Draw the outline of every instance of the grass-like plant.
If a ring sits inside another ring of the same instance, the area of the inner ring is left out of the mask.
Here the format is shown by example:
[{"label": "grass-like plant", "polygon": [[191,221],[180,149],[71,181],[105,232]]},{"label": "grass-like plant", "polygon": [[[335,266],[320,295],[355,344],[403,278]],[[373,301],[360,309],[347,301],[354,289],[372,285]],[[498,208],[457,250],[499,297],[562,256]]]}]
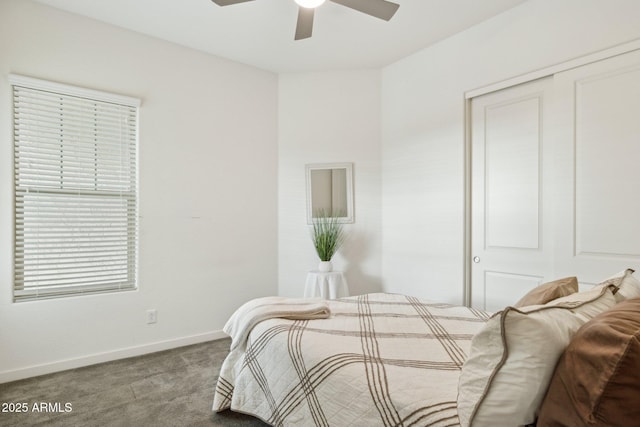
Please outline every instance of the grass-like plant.
[{"label": "grass-like plant", "polygon": [[312,219],[313,228],[312,233],[312,240],[317,253],[321,261],[330,261],[341,245],[344,241],[345,235],[343,228],[343,224],[339,221],[339,214],[329,212],[322,210],[318,210]]}]

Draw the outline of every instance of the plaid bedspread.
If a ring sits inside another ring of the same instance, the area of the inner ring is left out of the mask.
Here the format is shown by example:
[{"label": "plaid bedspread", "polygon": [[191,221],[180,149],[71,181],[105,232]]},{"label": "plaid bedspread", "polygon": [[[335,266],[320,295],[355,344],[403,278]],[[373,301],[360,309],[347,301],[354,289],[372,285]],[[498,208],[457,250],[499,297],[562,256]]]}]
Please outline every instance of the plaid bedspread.
[{"label": "plaid bedspread", "polygon": [[468,352],[471,338],[489,317],[488,313],[470,308],[420,300],[413,297],[394,294],[369,294],[329,301],[332,314],[329,319],[300,321],[272,319],[261,322],[250,333],[248,345],[245,351],[233,350],[223,363],[215,392],[213,410],[219,411],[229,408],[236,411],[251,414],[274,426],[458,426],[456,403],[459,372]]}]

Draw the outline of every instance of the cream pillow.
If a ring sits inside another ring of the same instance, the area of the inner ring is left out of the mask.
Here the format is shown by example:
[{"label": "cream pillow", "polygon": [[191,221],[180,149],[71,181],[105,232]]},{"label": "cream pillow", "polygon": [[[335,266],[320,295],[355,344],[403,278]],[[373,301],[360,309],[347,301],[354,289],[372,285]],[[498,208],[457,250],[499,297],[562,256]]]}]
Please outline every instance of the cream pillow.
[{"label": "cream pillow", "polygon": [[609,284],[616,285],[617,289],[614,293],[617,302],[621,302],[625,300],[640,297],[640,281],[633,276],[634,270],[629,268],[616,274],[602,282],[599,286],[605,286]]},{"label": "cream pillow", "polygon": [[[582,319],[585,323],[601,313],[607,310],[617,303],[614,293],[616,290],[615,286],[605,284],[601,284],[583,292],[556,299],[546,304],[545,307],[554,307],[570,309],[574,315]],[[598,298],[604,293],[613,295],[613,305],[610,298]]]},{"label": "cream pillow", "polygon": [[469,356],[463,366],[460,378],[458,398],[458,413],[461,426],[485,427],[506,426],[510,427],[534,423],[538,409],[544,396],[558,359],[578,329],[591,318],[616,304],[611,286],[600,286],[584,292],[574,294],[552,301],[545,305],[537,305],[519,308],[508,307],[491,318],[482,330],[473,337]]}]

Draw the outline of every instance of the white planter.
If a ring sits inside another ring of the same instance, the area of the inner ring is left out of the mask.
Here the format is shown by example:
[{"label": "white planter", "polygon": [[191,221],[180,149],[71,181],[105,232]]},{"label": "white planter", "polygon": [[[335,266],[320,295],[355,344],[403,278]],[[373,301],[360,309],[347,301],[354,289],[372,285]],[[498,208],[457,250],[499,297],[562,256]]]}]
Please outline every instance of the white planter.
[{"label": "white planter", "polygon": [[318,270],[321,272],[331,272],[333,267],[331,261],[322,261],[319,263]]}]

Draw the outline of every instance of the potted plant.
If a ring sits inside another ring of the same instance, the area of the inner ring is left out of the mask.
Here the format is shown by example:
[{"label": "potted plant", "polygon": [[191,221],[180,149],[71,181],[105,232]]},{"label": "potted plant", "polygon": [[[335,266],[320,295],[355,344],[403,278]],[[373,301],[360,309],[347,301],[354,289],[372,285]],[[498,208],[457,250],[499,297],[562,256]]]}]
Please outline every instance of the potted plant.
[{"label": "potted plant", "polygon": [[321,261],[319,265],[319,270],[325,272],[332,271],[331,259],[344,241],[345,236],[342,223],[340,222],[338,214],[334,212],[330,213],[320,209],[312,219],[312,240],[317,253]]}]

